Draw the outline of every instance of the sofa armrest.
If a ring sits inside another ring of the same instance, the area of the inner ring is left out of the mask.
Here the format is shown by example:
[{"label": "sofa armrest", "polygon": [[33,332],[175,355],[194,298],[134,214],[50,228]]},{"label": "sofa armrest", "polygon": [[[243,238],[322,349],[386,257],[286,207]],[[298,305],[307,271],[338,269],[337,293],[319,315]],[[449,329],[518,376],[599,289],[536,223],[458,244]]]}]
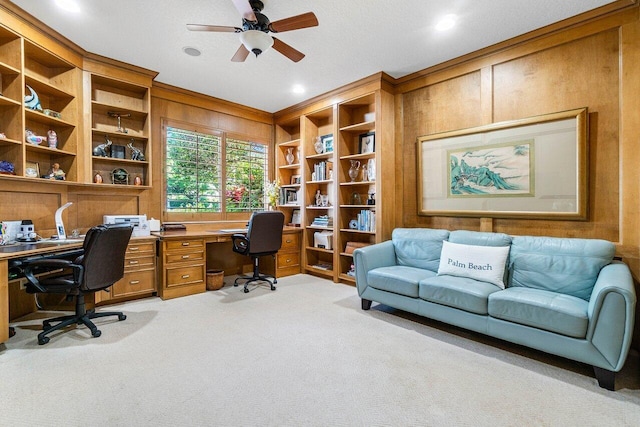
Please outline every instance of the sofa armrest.
[{"label": "sofa armrest", "polygon": [[367,272],[376,268],[397,265],[394,243],[391,240],[356,249],[353,254],[356,274],[356,284],[360,296],[367,286]]},{"label": "sofa armrest", "polygon": [[587,332],[587,338],[610,363],[614,372],[619,371],[623,366],[631,344],[635,317],[636,296],[632,277],[627,265],[621,262],[615,261],[601,270],[594,286],[588,306],[589,328]]}]

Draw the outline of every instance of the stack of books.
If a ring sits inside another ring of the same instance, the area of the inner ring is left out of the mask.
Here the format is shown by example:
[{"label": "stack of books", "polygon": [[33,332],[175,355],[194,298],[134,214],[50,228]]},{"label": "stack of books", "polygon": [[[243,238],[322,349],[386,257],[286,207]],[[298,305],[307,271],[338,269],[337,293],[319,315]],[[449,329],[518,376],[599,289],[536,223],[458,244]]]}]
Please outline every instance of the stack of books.
[{"label": "stack of books", "polygon": [[333,226],[333,218],[328,216],[329,215],[320,215],[322,216],[315,217],[311,225],[314,226],[326,228],[332,228]]}]

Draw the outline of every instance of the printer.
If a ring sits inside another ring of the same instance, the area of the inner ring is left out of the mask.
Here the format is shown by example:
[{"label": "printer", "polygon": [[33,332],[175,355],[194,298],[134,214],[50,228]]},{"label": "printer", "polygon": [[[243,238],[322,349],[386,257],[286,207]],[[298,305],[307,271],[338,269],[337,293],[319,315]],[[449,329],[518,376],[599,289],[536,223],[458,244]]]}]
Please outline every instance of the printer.
[{"label": "printer", "polygon": [[150,228],[148,220],[146,215],[103,215],[103,224],[131,224],[133,227],[132,237],[150,236]]}]

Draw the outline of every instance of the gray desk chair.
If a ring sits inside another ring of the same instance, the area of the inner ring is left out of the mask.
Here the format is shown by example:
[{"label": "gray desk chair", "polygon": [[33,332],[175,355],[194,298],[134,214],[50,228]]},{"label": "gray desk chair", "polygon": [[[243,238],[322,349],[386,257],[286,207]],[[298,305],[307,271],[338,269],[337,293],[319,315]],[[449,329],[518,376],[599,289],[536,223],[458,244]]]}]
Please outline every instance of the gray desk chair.
[{"label": "gray desk chair", "polygon": [[[119,320],[125,320],[126,316],[121,312],[103,312],[97,313],[93,310],[87,311],[85,305],[85,295],[106,289],[122,278],[124,274],[124,260],[126,249],[132,233],[132,227],[127,224],[95,226],[88,231],[84,240],[83,248],[84,252],[74,260],[50,258],[30,261],[25,265],[24,272],[27,281],[26,289],[28,293],[46,293],[65,294],[69,298],[75,297],[75,315],[63,316],[43,321],[43,331],[38,336],[38,343],[42,345],[47,343],[50,339],[47,335],[73,324],[84,324],[90,329],[93,337],[99,337],[102,333],[90,319],[108,316],[117,316]],[[62,273],[48,275],[38,278],[38,274],[62,269]],[[52,321],[58,323],[52,326]]]},{"label": "gray desk chair", "polygon": [[249,293],[248,285],[252,283],[265,282],[269,283],[271,291],[276,289],[277,279],[273,276],[259,273],[259,257],[270,255],[274,257],[281,247],[282,243],[282,234],[284,223],[284,214],[279,211],[265,211],[263,212],[254,212],[251,217],[246,235],[240,234],[236,234],[232,235],[233,251],[251,257],[253,264],[253,273],[251,276],[245,275],[237,277],[234,282],[234,286],[238,286],[238,282],[244,280],[244,292]]}]

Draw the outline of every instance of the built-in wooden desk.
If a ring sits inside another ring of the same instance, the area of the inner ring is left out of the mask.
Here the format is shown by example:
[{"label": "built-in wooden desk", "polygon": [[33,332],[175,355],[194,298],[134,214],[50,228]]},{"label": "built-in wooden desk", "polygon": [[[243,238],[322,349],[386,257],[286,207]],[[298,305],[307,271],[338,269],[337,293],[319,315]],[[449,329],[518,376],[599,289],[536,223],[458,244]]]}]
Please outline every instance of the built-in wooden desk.
[{"label": "built-in wooden desk", "polygon": [[5,342],[9,337],[9,261],[34,256],[60,253],[81,248],[84,242],[80,241],[73,241],[71,242],[23,243],[4,246],[0,246],[0,343]]},{"label": "built-in wooden desk", "polygon": [[[238,266],[242,267],[243,263],[248,264],[242,256],[232,252],[231,247],[232,236],[235,231],[223,231],[226,229],[194,230],[181,230],[158,232],[152,234],[160,238],[158,265],[158,291],[161,298],[166,299],[189,295],[206,291],[206,268],[213,268],[226,270],[227,274],[238,274]],[[283,231],[283,245],[281,251],[277,254],[275,265],[270,267],[269,273],[280,277],[300,273],[300,241],[299,236],[301,229],[297,227],[285,227]],[[231,267],[234,271],[228,271]]]}]

